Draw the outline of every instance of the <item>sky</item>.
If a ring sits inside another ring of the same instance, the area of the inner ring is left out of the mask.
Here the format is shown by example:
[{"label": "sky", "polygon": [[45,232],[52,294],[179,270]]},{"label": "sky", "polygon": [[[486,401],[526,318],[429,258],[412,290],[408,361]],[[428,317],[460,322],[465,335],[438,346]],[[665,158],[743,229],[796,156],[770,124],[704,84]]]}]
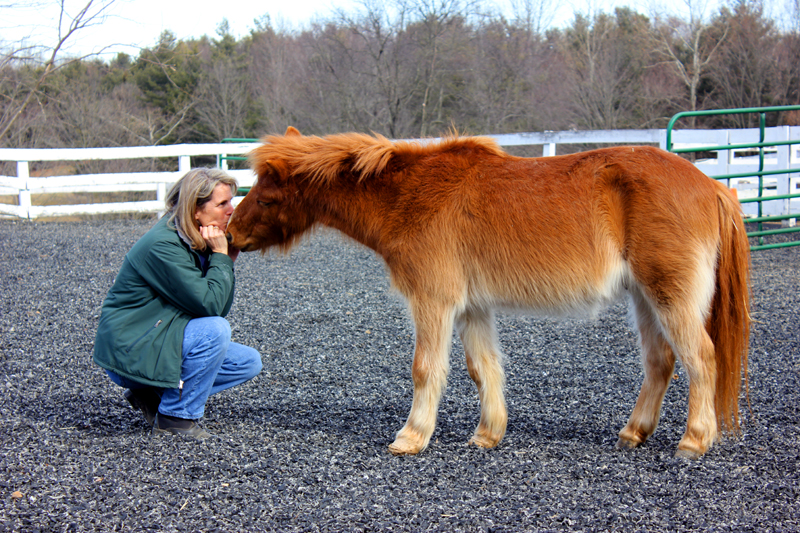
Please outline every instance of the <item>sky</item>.
[{"label": "sky", "polygon": [[[255,27],[254,20],[268,14],[274,27],[278,22],[294,28],[308,22],[314,16],[330,16],[335,8],[353,9],[357,0],[117,0],[95,18],[99,23],[83,29],[75,35],[67,52],[79,55],[112,47],[108,52],[114,54],[120,51],[136,56],[141,48],[154,46],[163,30],[171,30],[179,40],[205,35],[216,37],[217,27],[224,18],[228,20],[231,32],[237,38],[246,35]],[[26,43],[51,47],[58,39],[58,18],[61,2],[57,0],[0,0],[0,38],[6,46],[24,39]],[[66,14],[72,19],[90,0],[64,0]],[[90,13],[95,14],[108,1],[94,0]]]},{"label": "sky", "polygon": [[[353,15],[362,8],[364,0],[117,0],[101,13],[96,12],[108,1],[94,0],[90,13],[95,14],[97,23],[78,32],[68,41],[69,45],[61,57],[103,52],[103,57],[108,59],[122,51],[136,58],[140,49],[154,46],[163,30],[170,30],[179,39],[197,38],[205,35],[217,37],[216,31],[222,19],[227,19],[232,34],[237,38],[247,35],[255,26],[255,20],[269,14],[273,27],[296,29],[306,26],[315,18],[330,18],[338,9]],[[58,39],[58,17],[60,10],[61,0],[0,0],[0,44],[4,47],[17,45],[21,42],[51,48]],[[615,5],[629,5],[638,10],[645,4],[651,7],[657,0],[556,0],[551,6],[557,6],[552,25],[563,26],[572,20],[575,12],[590,13],[602,10],[611,13]],[[86,6],[89,0],[64,0],[66,13],[70,19]],[[508,10],[511,0],[494,0],[494,5]],[[711,2],[719,0],[692,0]]]}]

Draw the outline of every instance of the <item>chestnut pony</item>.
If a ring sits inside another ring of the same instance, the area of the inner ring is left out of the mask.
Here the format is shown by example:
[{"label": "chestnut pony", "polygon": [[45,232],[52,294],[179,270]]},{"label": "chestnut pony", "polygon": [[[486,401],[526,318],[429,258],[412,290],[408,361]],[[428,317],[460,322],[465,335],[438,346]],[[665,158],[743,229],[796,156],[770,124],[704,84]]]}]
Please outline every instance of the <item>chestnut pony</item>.
[{"label": "chestnut pony", "polygon": [[548,312],[593,311],[626,292],[643,353],[644,381],[632,414],[619,435],[617,448],[633,448],[643,443],[656,429],[665,392],[673,375],[677,356],[689,376],[688,420],[676,455],[694,458],[704,454],[718,437],[718,428],[739,431],[739,388],[746,372],[749,331],[749,247],[738,202],[727,189],[679,157],[651,147],[616,147],[557,157],[523,158],[507,155],[489,138],[452,136],[439,142],[393,142],[383,137],[352,133],[324,137],[304,136],[291,127],[284,136],[269,136],[249,156],[258,181],[238,206],[228,228],[231,244],[247,252],[277,245],[286,251],[308,230],[320,224],[336,229],[374,250],[386,262],[393,286],[407,299],[416,333],[412,372],[414,390],[410,415],[389,449],[396,454],[415,454],[426,448],[433,432],[449,366],[449,345],[454,326],[458,329],[466,354],[468,373],[477,385],[482,415],[470,443],[487,448],[497,445],[505,434],[507,420],[502,359],[494,324],[494,309],[531,310]]}]

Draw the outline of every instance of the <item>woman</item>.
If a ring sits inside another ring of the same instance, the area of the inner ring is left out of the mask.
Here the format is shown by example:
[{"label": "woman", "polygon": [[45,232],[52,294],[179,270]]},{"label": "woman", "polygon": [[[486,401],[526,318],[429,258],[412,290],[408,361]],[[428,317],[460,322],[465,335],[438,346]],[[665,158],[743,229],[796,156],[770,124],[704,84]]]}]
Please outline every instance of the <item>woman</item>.
[{"label": "woman", "polygon": [[260,354],[254,349],[232,342],[230,325],[223,317],[229,312],[234,294],[234,263],[239,251],[228,247],[226,228],[234,209],[231,201],[236,189],[236,180],[219,170],[199,168],[190,171],[171,188],[166,201],[167,213],[129,251],[103,305],[94,348],[94,361],[106,370],[112,381],[127,389],[125,396],[132,406],[142,412],[156,434],[176,434],[201,439],[211,436],[196,422],[202,417],[206,401],[210,395],[247,381],[259,373],[262,367]]}]

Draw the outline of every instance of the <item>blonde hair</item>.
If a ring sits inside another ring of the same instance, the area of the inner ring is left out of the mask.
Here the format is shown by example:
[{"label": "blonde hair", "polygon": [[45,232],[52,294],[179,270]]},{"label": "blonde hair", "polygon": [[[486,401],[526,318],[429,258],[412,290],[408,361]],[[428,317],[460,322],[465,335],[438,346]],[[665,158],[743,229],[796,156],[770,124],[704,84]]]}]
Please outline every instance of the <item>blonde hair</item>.
[{"label": "blonde hair", "polygon": [[166,197],[166,208],[169,221],[189,243],[193,249],[205,250],[207,246],[198,229],[195,218],[196,210],[209,201],[218,184],[230,185],[232,196],[237,192],[237,183],[235,179],[220,169],[204,168],[197,168],[189,171],[173,185]]}]

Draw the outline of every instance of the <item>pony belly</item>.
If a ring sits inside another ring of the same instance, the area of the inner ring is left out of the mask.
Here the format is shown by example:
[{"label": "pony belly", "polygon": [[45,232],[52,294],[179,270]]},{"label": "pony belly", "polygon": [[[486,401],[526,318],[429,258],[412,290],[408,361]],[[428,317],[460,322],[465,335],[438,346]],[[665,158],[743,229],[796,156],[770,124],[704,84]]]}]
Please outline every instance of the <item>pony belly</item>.
[{"label": "pony belly", "polygon": [[500,282],[488,283],[471,283],[467,296],[467,307],[488,308],[500,308],[518,312],[526,312],[547,315],[596,315],[599,311],[618,300],[624,295],[631,279],[630,269],[625,261],[620,258],[609,263],[599,275],[590,275],[589,269],[578,271],[565,269],[559,272],[547,274],[540,271],[527,276],[510,276]]}]

